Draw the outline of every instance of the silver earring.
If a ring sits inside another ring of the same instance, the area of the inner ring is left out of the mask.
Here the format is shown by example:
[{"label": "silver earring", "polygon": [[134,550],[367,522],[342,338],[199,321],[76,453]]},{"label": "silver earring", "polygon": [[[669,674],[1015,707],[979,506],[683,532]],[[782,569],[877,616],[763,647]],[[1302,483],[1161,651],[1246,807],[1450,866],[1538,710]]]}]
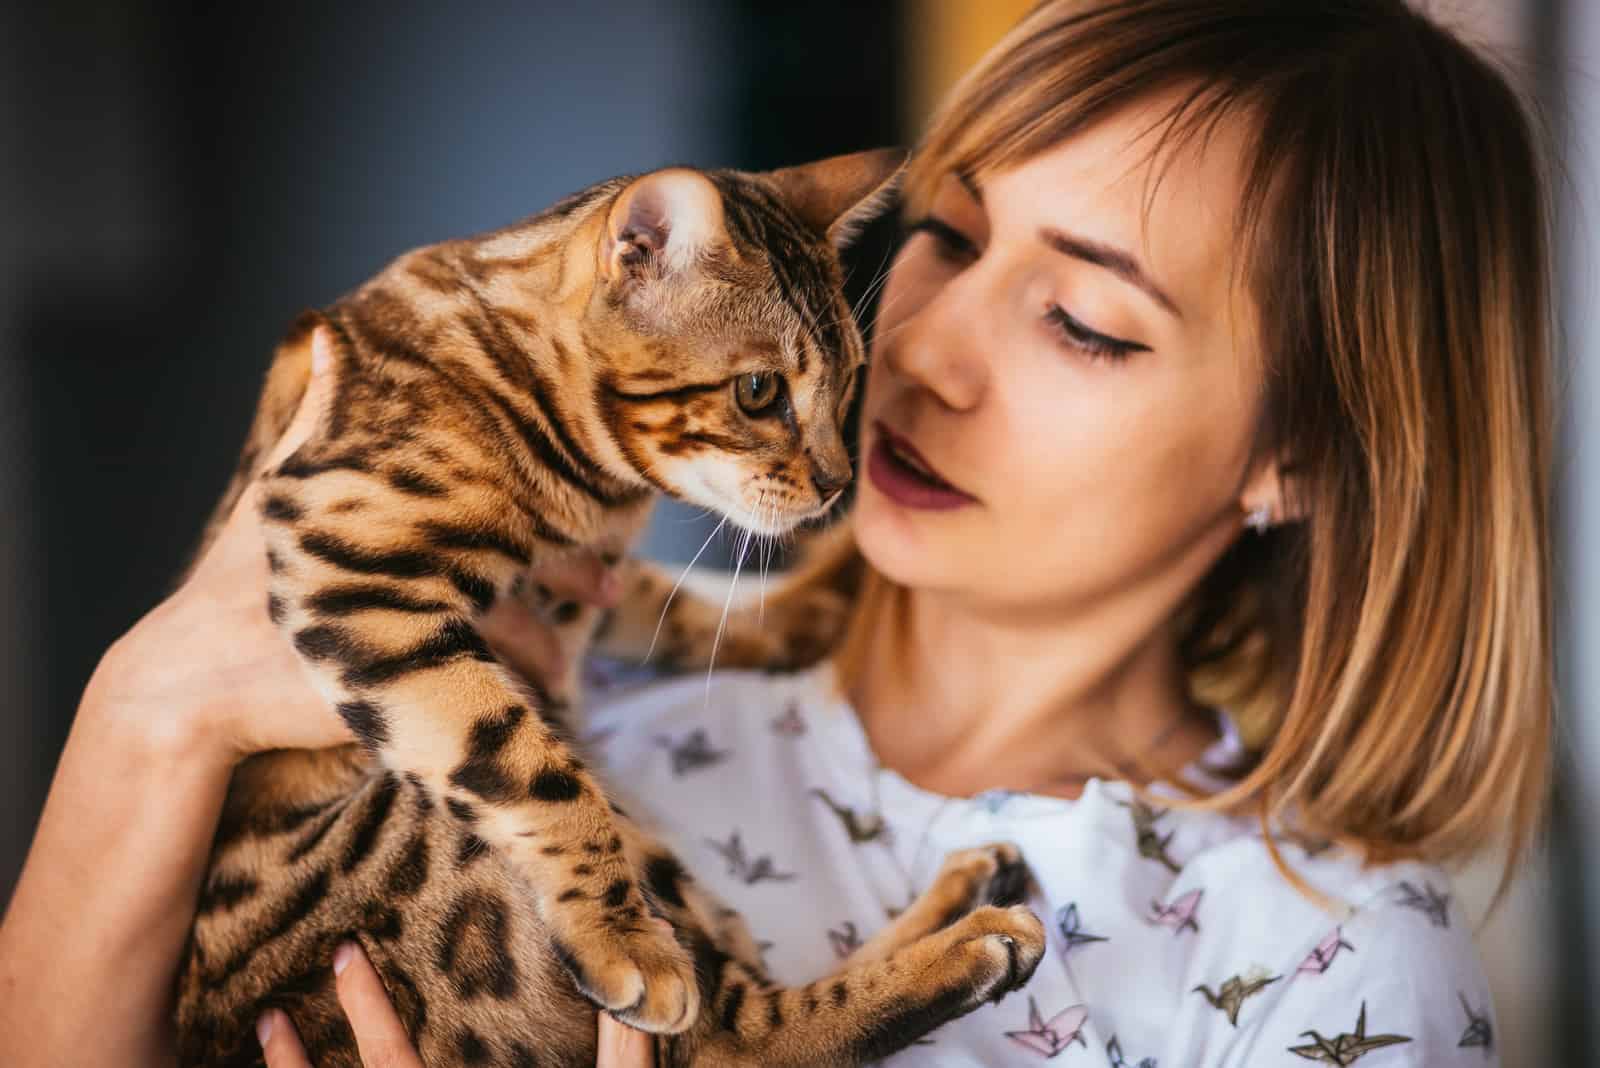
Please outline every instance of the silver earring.
[{"label": "silver earring", "polygon": [[1258,534],[1264,533],[1272,524],[1272,512],[1270,504],[1261,504],[1252,509],[1246,516],[1245,524]]}]

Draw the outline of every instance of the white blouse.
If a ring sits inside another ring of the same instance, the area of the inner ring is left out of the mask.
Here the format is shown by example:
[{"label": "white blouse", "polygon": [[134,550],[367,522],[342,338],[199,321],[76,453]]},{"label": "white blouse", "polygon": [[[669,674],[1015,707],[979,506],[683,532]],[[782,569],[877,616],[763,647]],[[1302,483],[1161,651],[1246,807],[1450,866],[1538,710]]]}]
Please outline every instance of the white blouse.
[{"label": "white blouse", "polygon": [[[835,693],[831,662],[791,676],[734,671],[663,680],[598,662],[586,672],[587,746],[628,813],[661,835],[697,877],[746,917],[775,980],[799,984],[824,976],[927,884],[949,851],[1003,840],[1019,846],[1032,875],[1027,904],[1047,923],[1049,950],[1027,987],[951,1023],[884,1063],[897,1067],[1026,1064],[1039,1061],[1134,1068],[1295,1065],[1498,1065],[1488,985],[1448,878],[1434,867],[1408,862],[1365,869],[1338,847],[1311,854],[1286,839],[1278,843],[1283,857],[1309,884],[1347,906],[1334,916],[1297,891],[1275,869],[1253,820],[1142,805],[1124,783],[1091,779],[1077,801],[997,790],[968,799],[939,797],[878,766],[852,708]],[[1201,763],[1214,766],[1239,752],[1231,731]]]}]

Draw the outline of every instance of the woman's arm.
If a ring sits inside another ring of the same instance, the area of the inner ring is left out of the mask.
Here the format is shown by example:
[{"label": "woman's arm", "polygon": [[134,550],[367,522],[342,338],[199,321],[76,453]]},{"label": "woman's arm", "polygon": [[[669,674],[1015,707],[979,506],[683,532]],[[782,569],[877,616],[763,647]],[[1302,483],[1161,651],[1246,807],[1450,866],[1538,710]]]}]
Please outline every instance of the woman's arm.
[{"label": "woman's arm", "polygon": [[172,986],[233,762],[205,733],[184,722],[193,711],[166,709],[164,721],[140,722],[135,705],[104,692],[114,673],[101,670],[85,695],[64,751],[23,873],[0,929],[0,1046],[8,1063],[66,1066],[92,1061],[149,1066],[173,1061]]},{"label": "woman's arm", "polygon": [[[230,520],[183,586],[142,619],[104,654],[82,698],[21,877],[0,927],[0,1049],[7,1064],[65,1065],[89,1062],[152,1065],[174,1060],[171,1012],[174,979],[233,766],[244,754],[275,746],[320,747],[351,740],[341,721],[310,687],[286,642],[279,637],[265,612],[266,566],[252,492],[245,493]],[[328,387],[319,375],[279,451],[285,455],[303,437]]]},{"label": "woman's arm", "polygon": [[[83,695],[18,886],[0,925],[0,1061],[8,1065],[170,1064],[175,1056],[172,1016],[174,981],[233,767],[245,755],[274,747],[318,748],[352,740],[339,718],[314,691],[265,611],[266,566],[253,489],[243,495],[232,516],[184,585],[142,619],[105,653]],[[553,671],[560,646],[528,613],[496,607],[485,633],[518,671]],[[540,576],[559,596],[606,604],[616,598],[617,586],[596,559]],[[274,461],[288,454],[305,437],[330,388],[325,375],[316,375]],[[354,1021],[359,1032],[372,1015]]]}]

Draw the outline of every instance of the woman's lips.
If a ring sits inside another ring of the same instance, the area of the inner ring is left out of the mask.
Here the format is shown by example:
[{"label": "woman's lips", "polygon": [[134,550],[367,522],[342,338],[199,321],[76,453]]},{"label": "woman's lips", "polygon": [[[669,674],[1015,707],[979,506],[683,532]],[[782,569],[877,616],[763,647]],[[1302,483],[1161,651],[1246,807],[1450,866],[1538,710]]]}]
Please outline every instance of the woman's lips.
[{"label": "woman's lips", "polygon": [[867,473],[874,486],[887,497],[906,507],[929,510],[950,510],[974,503],[976,499],[945,481],[909,442],[880,422],[874,422],[875,436],[868,456]]}]

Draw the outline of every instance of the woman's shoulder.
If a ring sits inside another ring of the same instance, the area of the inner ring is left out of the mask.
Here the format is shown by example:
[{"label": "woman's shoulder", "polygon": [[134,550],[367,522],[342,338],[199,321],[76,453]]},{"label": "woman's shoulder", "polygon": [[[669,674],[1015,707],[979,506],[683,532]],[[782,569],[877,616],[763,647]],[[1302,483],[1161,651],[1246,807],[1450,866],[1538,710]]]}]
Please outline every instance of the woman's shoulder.
[{"label": "woman's shoulder", "polygon": [[[1260,832],[1221,835],[1182,856],[1182,867],[1169,893],[1169,901],[1206,902],[1189,910],[1203,925],[1196,935],[1182,984],[1230,1020],[1230,1039],[1265,1056],[1289,1051],[1312,1061],[1392,1048],[1378,1064],[1438,1064],[1466,1052],[1479,1054],[1472,1063],[1493,1063],[1493,1016],[1486,977],[1472,937],[1472,924],[1446,871],[1417,861],[1367,865],[1351,851],[1337,846],[1275,839],[1276,856]],[[1301,888],[1285,875],[1284,867],[1305,885]]]}]

